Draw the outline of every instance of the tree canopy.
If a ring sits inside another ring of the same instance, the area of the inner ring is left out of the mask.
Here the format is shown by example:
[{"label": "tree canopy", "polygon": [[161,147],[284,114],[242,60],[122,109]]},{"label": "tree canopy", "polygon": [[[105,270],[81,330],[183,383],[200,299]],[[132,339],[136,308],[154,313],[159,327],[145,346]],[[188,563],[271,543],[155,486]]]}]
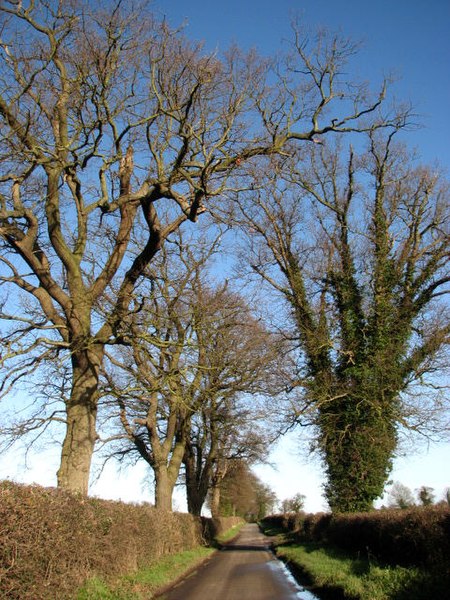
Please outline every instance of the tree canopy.
[{"label": "tree canopy", "polygon": [[[449,184],[437,170],[415,165],[395,142],[395,130],[388,135],[368,134],[367,150],[358,154],[349,146],[325,144],[308,152],[300,150],[288,158],[273,158],[271,170],[255,170],[255,189],[237,198],[234,219],[246,234],[245,257],[253,272],[274,290],[289,307],[291,331],[287,333],[297,346],[298,368],[291,385],[298,390],[298,402],[292,419],[316,426],[316,446],[325,462],[327,475],[326,496],[332,509],[345,511],[366,510],[383,491],[397,444],[399,426],[428,432],[445,426],[446,405],[436,377],[438,369],[445,369],[450,327],[446,311],[446,296],[449,290]],[[435,397],[425,397],[427,384]]]},{"label": "tree canopy", "polygon": [[[1,4],[0,74],[0,318],[2,322],[0,396],[14,403],[13,392],[28,390],[38,401],[34,408],[1,430],[14,440],[25,434],[38,435],[54,422],[63,428],[58,486],[87,494],[93,453],[101,433],[98,419],[114,396],[124,435],[155,466],[158,444],[166,443],[165,468],[176,453],[173,486],[184,459],[187,479],[197,451],[197,492],[203,468],[212,487],[226,475],[220,460],[233,456],[225,450],[230,439],[238,448],[246,427],[212,439],[216,416],[237,417],[236,399],[247,393],[270,393],[285,378],[284,389],[297,393],[292,421],[313,424],[316,446],[326,463],[328,501],[334,511],[366,508],[381,493],[397,444],[399,426],[424,431],[441,428],[436,373],[445,364],[449,330],[445,295],[448,291],[448,181],[434,169],[417,165],[394,141],[408,123],[410,110],[391,105],[386,81],[378,91],[348,75],[348,66],[357,46],[343,37],[322,32],[310,38],[294,23],[290,52],[266,59],[233,46],[223,54],[211,53],[153,14],[149,2],[127,3],[119,0],[96,6],[83,0],[3,1]],[[192,245],[186,229],[204,227],[204,238],[213,244],[219,225],[228,227],[233,253],[244,245],[246,266],[271,289],[265,300],[270,312],[280,296],[290,312],[289,323],[276,323],[286,342],[277,353],[295,357],[297,368],[268,377],[273,336],[249,302],[251,286],[236,291],[222,272],[216,284],[202,287],[195,269],[184,269],[195,256],[184,249],[178,256],[179,267],[163,274],[165,244]],[[125,384],[120,395],[109,368],[114,363]],[[206,431],[204,452],[221,447],[208,464],[199,440]],[[142,447],[145,430],[153,435],[153,446]],[[281,395],[268,412],[280,412]],[[150,410],[158,423],[147,428]],[[435,388],[428,397],[424,391],[428,382]]]}]

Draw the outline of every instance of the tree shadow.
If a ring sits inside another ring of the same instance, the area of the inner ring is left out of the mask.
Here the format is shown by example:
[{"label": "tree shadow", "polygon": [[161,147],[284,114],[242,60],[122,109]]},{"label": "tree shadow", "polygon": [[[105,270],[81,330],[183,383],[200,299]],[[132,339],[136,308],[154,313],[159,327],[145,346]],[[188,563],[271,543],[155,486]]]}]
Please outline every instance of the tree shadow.
[{"label": "tree shadow", "polygon": [[260,545],[261,546],[249,544],[231,544],[229,545],[223,545],[220,550],[225,552],[240,551],[238,552],[256,551],[260,552],[263,551],[268,551],[271,549],[269,545],[264,545],[266,546]]}]

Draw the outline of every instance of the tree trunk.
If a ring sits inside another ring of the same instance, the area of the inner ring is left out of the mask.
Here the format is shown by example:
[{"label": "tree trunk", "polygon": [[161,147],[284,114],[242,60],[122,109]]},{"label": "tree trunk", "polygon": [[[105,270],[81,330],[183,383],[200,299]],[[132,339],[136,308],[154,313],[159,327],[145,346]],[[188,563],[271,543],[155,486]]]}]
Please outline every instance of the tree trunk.
[{"label": "tree trunk", "polygon": [[186,469],[186,496],[189,514],[199,517],[202,512],[203,504],[205,503],[206,497],[208,490],[205,491],[202,489],[204,486],[199,487],[196,477],[189,477]]},{"label": "tree trunk", "polygon": [[[341,398],[339,408],[332,401],[320,415],[321,432],[323,443],[323,455],[326,461],[327,481],[325,488],[326,496],[332,512],[365,512],[372,509],[374,500],[382,494],[383,489],[392,467],[392,458],[397,442],[397,433],[389,414],[389,408],[374,400],[356,401],[351,397],[342,418],[337,411],[342,410],[344,403]],[[359,410],[351,410],[353,405],[359,405]]]},{"label": "tree trunk", "polygon": [[220,489],[219,485],[215,485],[213,484],[211,492],[211,504],[210,502],[211,515],[213,519],[220,517]]},{"label": "tree trunk", "polygon": [[209,489],[211,477],[211,460],[209,456],[206,457],[204,464],[202,464],[201,455],[197,455],[189,444],[187,444],[183,460],[185,466],[186,494],[188,508],[188,512],[195,516],[200,516]]},{"label": "tree trunk", "polygon": [[161,510],[172,511],[172,499],[175,482],[172,482],[165,466],[155,469],[155,507]]},{"label": "tree trunk", "polygon": [[202,508],[206,498],[206,494],[203,494],[201,490],[198,489],[197,483],[195,479],[191,479],[189,482],[186,477],[186,492],[188,511],[191,514],[195,516],[200,516]]},{"label": "tree trunk", "polygon": [[200,500],[196,474],[196,461],[194,453],[188,444],[183,458],[183,462],[185,467],[185,475],[186,495],[188,511],[191,515],[200,516],[202,505],[203,504]]},{"label": "tree trunk", "polygon": [[75,492],[87,495],[88,491],[91,462],[95,444],[97,438],[96,427],[98,400],[99,367],[101,363],[103,352],[103,346],[98,346],[93,349],[76,352],[72,355],[72,373],[73,377],[71,395],[66,407],[66,420],[67,426],[66,433],[62,448],[60,467],[57,474],[58,487]]},{"label": "tree trunk", "polygon": [[[172,510],[172,497],[174,488],[178,478],[185,450],[185,441],[181,432],[183,428],[182,425],[178,431],[176,419],[173,419],[169,424],[165,439],[163,443],[160,442],[156,426],[153,427],[150,433],[150,442],[154,459],[152,467],[154,471],[155,479],[155,506],[160,509],[170,511]],[[172,417],[177,415],[176,411]]]}]

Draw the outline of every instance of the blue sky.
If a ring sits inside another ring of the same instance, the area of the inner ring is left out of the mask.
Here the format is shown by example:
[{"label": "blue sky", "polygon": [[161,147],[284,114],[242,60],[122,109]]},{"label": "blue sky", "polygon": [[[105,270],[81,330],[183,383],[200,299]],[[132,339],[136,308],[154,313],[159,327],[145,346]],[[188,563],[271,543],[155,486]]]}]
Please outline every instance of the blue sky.
[{"label": "blue sky", "polygon": [[394,87],[397,99],[413,103],[422,127],[408,136],[411,145],[417,148],[422,159],[428,163],[437,161],[450,173],[449,141],[450,137],[450,2],[446,0],[379,0],[372,2],[349,0],[230,0],[224,2],[193,0],[187,2],[180,0],[157,0],[154,4],[157,13],[165,16],[172,25],[185,24],[185,33],[189,38],[205,42],[206,49],[224,51],[232,42],[245,49],[255,48],[264,55],[272,55],[278,52],[291,37],[291,20],[297,15],[308,28],[324,27],[362,42],[361,52],[355,60],[353,73],[363,79],[378,84],[385,74],[393,73],[399,79]]},{"label": "blue sky", "polygon": [[[184,22],[187,38],[204,41],[207,50],[225,51],[232,42],[246,49],[255,48],[264,55],[276,54],[291,35],[291,19],[297,15],[310,28],[324,27],[362,41],[363,45],[350,74],[374,83],[375,89],[385,74],[394,73],[399,79],[395,86],[396,98],[412,103],[419,114],[422,127],[408,135],[409,143],[418,150],[422,160],[427,163],[439,162],[450,174],[449,140],[450,135],[450,0],[377,0],[370,2],[351,0],[231,0],[224,2],[197,0],[155,0],[154,9],[160,16],[165,15],[173,26]],[[279,445],[272,457],[274,468],[267,466],[258,468],[258,473],[283,499],[299,492],[307,496],[307,511],[322,510],[321,487],[323,480],[320,465],[299,452],[299,433],[294,432]],[[427,451],[424,445],[413,458],[401,458],[396,461],[392,477],[414,490],[422,485],[430,485],[441,496],[443,489],[450,486],[447,464],[450,458],[450,444],[440,444]],[[145,469],[140,465],[122,478],[109,466],[91,492],[100,496],[130,501],[152,500],[148,480],[143,482]],[[59,456],[51,452],[29,457],[28,470],[16,461],[16,453],[4,456],[0,462],[0,478],[9,477],[28,482],[34,481],[43,485],[54,485]],[[181,493],[177,502],[181,509],[184,503]],[[16,472],[12,471],[12,463],[16,464]]]},{"label": "blue sky", "polygon": [[[368,2],[353,0],[231,0],[225,2],[195,0],[158,0],[154,5],[159,14],[166,16],[170,24],[179,25],[184,22],[186,37],[204,42],[207,50],[225,51],[229,45],[235,43],[244,49],[254,48],[264,55],[273,55],[283,49],[291,38],[291,22],[294,17],[299,17],[306,28],[325,28],[361,42],[362,46],[352,65],[350,75],[372,83],[375,90],[385,75],[393,74],[396,81],[393,88],[396,99],[413,104],[419,127],[405,135],[405,142],[417,151],[421,161],[432,164],[439,163],[450,175],[450,0],[379,0]],[[299,451],[299,433],[294,433],[281,443],[272,456],[274,468],[264,466],[257,469],[258,475],[272,485],[281,498],[290,497],[299,492],[307,495],[307,509],[313,511],[323,509],[322,490],[323,478],[320,464]],[[450,457],[450,444],[428,445],[421,443],[414,451],[411,446],[405,447],[405,456],[395,460],[392,478],[415,490],[423,484],[435,488],[438,498],[446,487],[450,487],[450,477],[446,466]]]}]

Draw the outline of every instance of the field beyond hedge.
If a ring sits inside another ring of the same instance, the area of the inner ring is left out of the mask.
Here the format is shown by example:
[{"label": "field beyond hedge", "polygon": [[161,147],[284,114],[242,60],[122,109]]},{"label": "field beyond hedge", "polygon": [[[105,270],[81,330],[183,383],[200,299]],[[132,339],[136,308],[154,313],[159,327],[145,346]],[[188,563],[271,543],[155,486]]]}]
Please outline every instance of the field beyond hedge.
[{"label": "field beyond hedge", "polygon": [[209,544],[219,532],[233,527],[239,519],[231,518],[214,522],[210,519],[196,518],[187,514],[158,511],[149,504],[138,505],[76,496],[56,489],[22,485],[3,480],[0,484],[0,598],[15,600],[68,600],[76,597],[76,592],[87,580],[98,577],[104,580],[112,579],[147,568],[163,557],[176,554]]}]

